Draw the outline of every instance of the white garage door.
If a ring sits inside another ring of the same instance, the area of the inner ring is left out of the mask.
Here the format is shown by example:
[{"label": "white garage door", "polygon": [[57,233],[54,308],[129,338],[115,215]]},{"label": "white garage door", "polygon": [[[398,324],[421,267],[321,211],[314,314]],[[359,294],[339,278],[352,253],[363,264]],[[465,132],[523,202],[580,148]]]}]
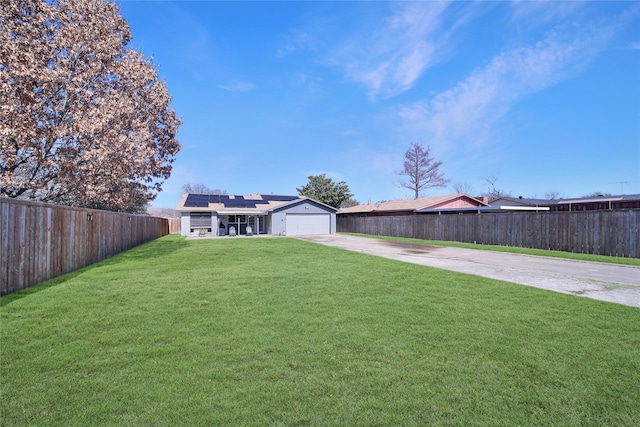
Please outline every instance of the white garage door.
[{"label": "white garage door", "polygon": [[322,234],[330,234],[330,214],[286,214],[286,235],[290,236],[297,235]]}]

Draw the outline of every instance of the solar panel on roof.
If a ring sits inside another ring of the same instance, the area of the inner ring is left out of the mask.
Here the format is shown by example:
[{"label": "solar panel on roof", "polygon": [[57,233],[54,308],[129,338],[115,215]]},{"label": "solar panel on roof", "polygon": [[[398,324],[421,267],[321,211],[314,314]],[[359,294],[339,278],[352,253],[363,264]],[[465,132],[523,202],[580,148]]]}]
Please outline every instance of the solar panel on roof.
[{"label": "solar panel on roof", "polygon": [[224,203],[225,207],[230,208],[255,208],[256,206],[255,201],[250,200],[238,199],[230,199]]},{"label": "solar panel on roof", "polygon": [[276,195],[262,195],[262,199],[269,201],[291,201],[295,200],[299,198],[298,196]]},{"label": "solar panel on roof", "polygon": [[229,201],[229,196],[227,195],[212,194],[207,196],[208,198],[208,202],[211,203],[220,203],[224,204],[228,199]]},{"label": "solar panel on roof", "polygon": [[207,207],[209,202],[209,200],[208,195],[193,194],[189,194],[186,199],[185,202],[184,206],[187,207]]},{"label": "solar panel on roof", "polygon": [[272,201],[278,201],[282,202],[291,201],[298,199],[298,196],[279,195],[261,195],[262,200],[251,199],[247,199],[243,196],[237,195],[232,198],[228,195],[210,194],[189,194],[184,205],[186,207],[208,207],[209,203],[219,203],[229,208],[256,208],[256,205],[261,204],[267,204]]}]

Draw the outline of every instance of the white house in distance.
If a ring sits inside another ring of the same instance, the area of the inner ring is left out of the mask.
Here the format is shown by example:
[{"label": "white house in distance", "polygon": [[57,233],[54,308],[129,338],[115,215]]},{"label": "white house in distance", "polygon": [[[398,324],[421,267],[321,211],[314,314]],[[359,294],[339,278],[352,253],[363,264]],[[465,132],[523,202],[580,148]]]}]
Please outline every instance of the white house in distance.
[{"label": "white house in distance", "polygon": [[307,197],[276,195],[252,194],[247,196],[198,194],[184,193],[175,209],[181,213],[181,234],[187,236],[193,235],[204,236],[245,235],[295,235],[328,234],[336,232],[336,213],[337,209]]}]

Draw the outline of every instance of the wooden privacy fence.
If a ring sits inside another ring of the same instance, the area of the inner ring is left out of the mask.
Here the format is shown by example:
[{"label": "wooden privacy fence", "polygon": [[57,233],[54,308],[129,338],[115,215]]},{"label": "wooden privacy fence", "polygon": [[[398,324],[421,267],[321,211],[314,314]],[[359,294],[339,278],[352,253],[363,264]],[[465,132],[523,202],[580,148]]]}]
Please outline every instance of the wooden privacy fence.
[{"label": "wooden privacy fence", "polygon": [[624,257],[640,258],[640,210],[621,211],[542,212],[439,214],[417,214],[405,216],[384,216],[356,217],[337,215],[337,232],[345,232],[433,240],[450,241],[531,248]]},{"label": "wooden privacy fence", "polygon": [[169,230],[169,234],[181,234],[181,219],[179,218],[167,218]]},{"label": "wooden privacy fence", "polygon": [[133,247],[169,233],[168,219],[163,218],[78,208],[65,207],[5,198],[0,198],[0,290],[3,295],[22,289],[102,260]]}]

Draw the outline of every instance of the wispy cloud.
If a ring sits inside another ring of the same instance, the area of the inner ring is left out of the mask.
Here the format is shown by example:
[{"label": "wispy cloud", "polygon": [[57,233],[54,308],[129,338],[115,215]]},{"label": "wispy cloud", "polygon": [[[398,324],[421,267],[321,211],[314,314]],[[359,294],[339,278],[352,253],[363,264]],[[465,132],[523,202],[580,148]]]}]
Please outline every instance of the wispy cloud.
[{"label": "wispy cloud", "polygon": [[247,92],[255,89],[257,87],[253,83],[242,81],[236,80],[225,84],[219,85],[218,84],[218,88],[228,91],[235,92]]},{"label": "wispy cloud", "polygon": [[285,41],[276,51],[276,57],[281,58],[289,55],[301,49],[314,49],[314,40],[308,32],[304,31],[295,31],[287,36]]},{"label": "wispy cloud", "polygon": [[317,92],[321,90],[323,81],[324,80],[322,76],[312,74],[304,71],[301,71],[292,76],[291,81],[297,85],[304,88],[309,92]]},{"label": "wispy cloud", "polygon": [[442,15],[449,3],[445,2],[411,2],[393,4],[393,13],[383,21],[379,28],[368,29],[353,36],[328,57],[329,64],[342,70],[348,78],[365,86],[371,98],[382,97],[391,97],[410,89],[426,69],[431,65],[436,46],[432,36],[440,28]]},{"label": "wispy cloud", "polygon": [[340,135],[348,137],[353,136],[357,136],[361,134],[361,132],[355,129],[346,129],[342,131],[341,130]]},{"label": "wispy cloud", "polygon": [[625,47],[622,49],[631,50],[640,50],[640,42],[633,42],[631,43],[630,43]]},{"label": "wispy cloud", "polygon": [[579,0],[569,1],[550,1],[552,0],[524,1],[519,0],[509,3],[511,22],[519,27],[525,26],[528,27],[537,27],[556,23],[561,20],[569,18],[576,13],[577,10],[583,6],[584,2]]},{"label": "wispy cloud", "polygon": [[534,44],[512,49],[494,57],[487,66],[476,69],[463,81],[451,89],[436,95],[429,100],[402,107],[400,112],[407,129],[428,136],[430,141],[444,149],[457,144],[482,144],[491,134],[493,126],[505,116],[514,105],[525,96],[547,88],[580,72],[602,51],[615,33],[615,23],[605,25],[573,26],[569,24],[555,28]]}]

